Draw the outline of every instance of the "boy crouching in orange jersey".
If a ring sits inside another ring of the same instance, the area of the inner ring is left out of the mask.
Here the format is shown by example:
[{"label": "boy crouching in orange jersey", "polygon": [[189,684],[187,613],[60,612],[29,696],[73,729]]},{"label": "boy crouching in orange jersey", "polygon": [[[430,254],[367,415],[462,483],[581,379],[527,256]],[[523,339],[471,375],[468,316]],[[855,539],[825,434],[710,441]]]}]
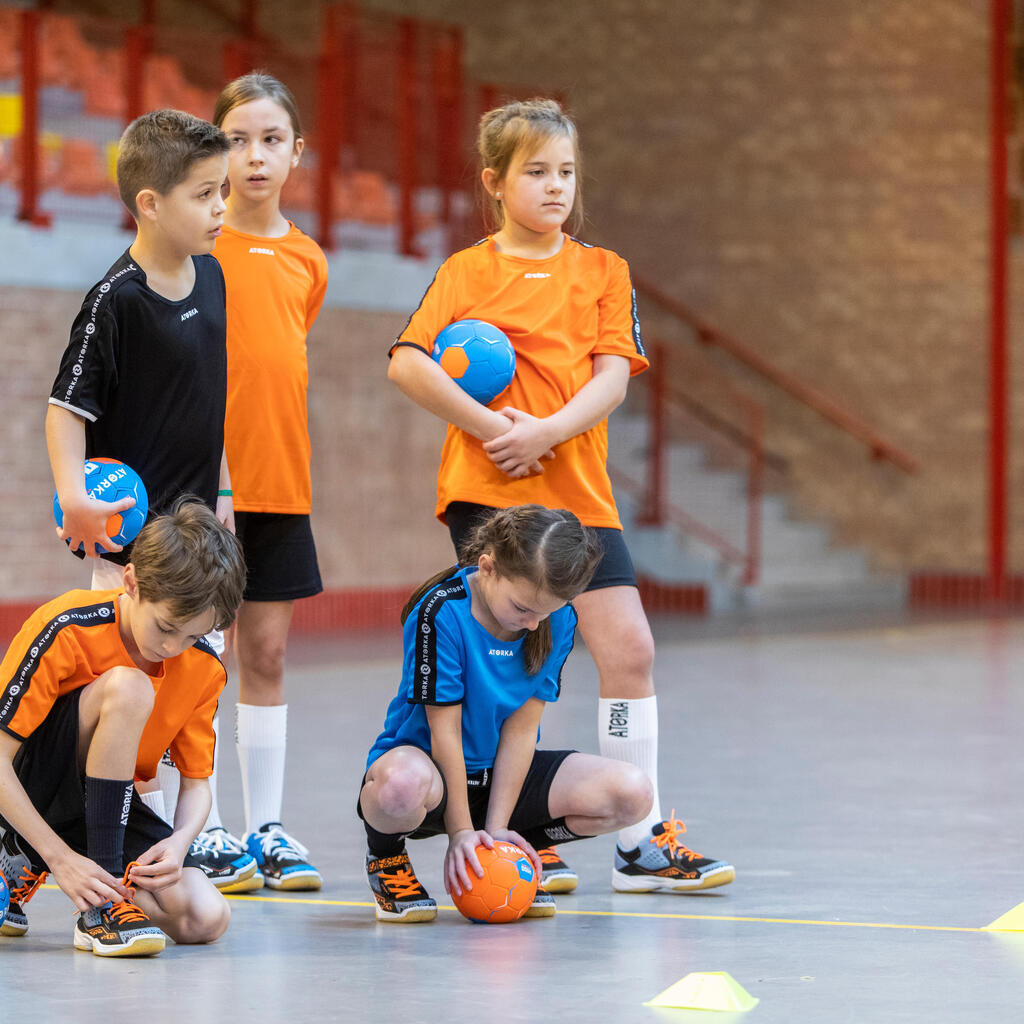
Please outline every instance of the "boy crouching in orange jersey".
[{"label": "boy crouching in orange jersey", "polygon": [[[211,942],[224,933],[230,920],[227,902],[199,869],[190,865],[189,847],[209,813],[214,741],[212,722],[226,678],[225,668],[204,638],[212,629],[230,626],[242,597],[246,573],[239,543],[204,504],[180,499],[169,514],[151,520],[137,537],[121,590],[70,592],[42,606],[29,617],[0,663],[0,867],[11,889],[11,904],[0,934],[18,936],[28,931],[25,905],[49,872],[80,911],[74,931],[74,947],[102,956],[154,955],[164,949],[165,933],[180,943]],[[153,779],[159,759],[169,749],[183,780],[173,827],[148,809],[135,792],[134,781]]]}]

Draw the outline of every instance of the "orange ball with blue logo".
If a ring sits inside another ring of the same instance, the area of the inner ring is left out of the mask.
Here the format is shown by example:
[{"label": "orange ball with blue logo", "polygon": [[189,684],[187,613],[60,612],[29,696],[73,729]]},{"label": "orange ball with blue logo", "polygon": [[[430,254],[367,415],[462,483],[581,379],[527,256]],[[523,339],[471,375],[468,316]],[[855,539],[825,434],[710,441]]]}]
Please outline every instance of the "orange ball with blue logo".
[{"label": "orange ball with blue logo", "polygon": [[464,889],[460,895],[451,894],[455,907],[469,920],[482,923],[508,923],[520,919],[531,906],[537,893],[538,881],[532,862],[520,847],[504,841],[496,841],[492,850],[480,845],[475,851],[484,873],[482,878],[478,877],[472,867],[466,866],[472,885],[470,889]]}]

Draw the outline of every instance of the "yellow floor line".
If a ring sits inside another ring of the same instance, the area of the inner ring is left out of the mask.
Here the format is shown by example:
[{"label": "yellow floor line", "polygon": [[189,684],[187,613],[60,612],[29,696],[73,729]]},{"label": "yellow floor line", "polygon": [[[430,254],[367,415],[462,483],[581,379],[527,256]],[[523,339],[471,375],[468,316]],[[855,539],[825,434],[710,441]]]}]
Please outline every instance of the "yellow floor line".
[{"label": "yellow floor line", "polygon": [[[738,916],[724,915],[619,911],[601,911],[566,908],[563,903],[558,903],[557,916],[592,916],[678,920],[723,921],[742,923],[754,923],[925,931],[980,933],[992,934],[988,929],[979,927],[923,925],[877,922],[861,922]],[[225,894],[229,900],[255,904],[269,902],[300,905],[350,907],[372,909],[376,906],[373,902],[307,898],[294,896],[272,896],[241,894]],[[47,883],[42,889],[59,891],[59,886]],[[439,910],[456,911],[454,906],[441,904]]]}]

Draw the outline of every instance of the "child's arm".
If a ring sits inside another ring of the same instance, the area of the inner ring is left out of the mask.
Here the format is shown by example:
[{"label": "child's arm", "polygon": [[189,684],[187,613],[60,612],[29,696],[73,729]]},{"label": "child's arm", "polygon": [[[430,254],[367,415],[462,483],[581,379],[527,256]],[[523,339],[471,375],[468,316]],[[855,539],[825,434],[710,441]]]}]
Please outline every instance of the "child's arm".
[{"label": "child's arm", "polygon": [[220,492],[228,491],[227,494],[219,493],[217,498],[215,511],[218,519],[224,525],[234,534],[235,526],[232,489],[225,448],[222,453],[220,466],[218,487]]},{"label": "child's arm", "polygon": [[502,726],[495,763],[485,828],[491,837],[519,845],[530,857],[539,878],[543,870],[539,857],[533,847],[518,834],[508,829],[508,823],[519,797],[535,752],[539,725],[545,702],[532,696],[527,702],[506,719]]},{"label": "child's arm", "polygon": [[[388,376],[404,394],[427,411],[484,442],[492,441],[508,432],[515,422],[510,416],[491,410],[466,394],[426,352],[414,345],[400,345],[394,349],[389,365]],[[510,469],[501,468],[511,477],[525,476],[531,472],[543,472],[539,458],[554,458],[554,453],[545,448],[527,463],[512,465]]]},{"label": "child's arm", "polygon": [[[58,885],[81,912],[111,900],[116,901],[129,897],[129,892],[121,883],[93,861],[74,852],[49,826],[35,809],[14,770],[12,761],[22,742],[0,730],[0,812],[14,830],[38,852]],[[9,885],[17,885],[16,879],[7,879]]]},{"label": "child's arm", "polygon": [[462,744],[462,705],[426,706],[426,712],[431,735],[431,755],[441,768],[447,790],[445,824],[449,838],[449,847],[445,857],[444,872],[446,889],[450,892],[461,893],[463,887],[471,887],[467,866],[467,862],[479,878],[484,875],[475,852],[477,845],[493,846],[493,842],[486,832],[474,829],[467,794],[466,773]]},{"label": "child's arm", "polygon": [[95,544],[110,552],[119,552],[123,548],[111,540],[106,531],[106,522],[113,513],[132,507],[135,503],[134,499],[126,498],[114,503],[103,502],[89,497],[84,484],[85,436],[85,422],[83,418],[57,405],[50,404],[47,410],[45,430],[50,463],[63,515],[63,528],[56,528],[57,537],[69,541],[73,551],[82,543],[87,557],[96,557]]},{"label": "child's arm", "polygon": [[141,889],[154,892],[180,881],[183,868],[183,862],[192,842],[205,824],[212,802],[210,783],[207,778],[197,779],[182,776],[172,835],[156,844],[137,858],[130,880]]},{"label": "child's arm", "polygon": [[503,408],[500,413],[513,422],[512,428],[498,437],[484,441],[484,448],[492,462],[501,470],[512,475],[510,470],[540,458],[544,452],[551,452],[557,445],[590,429],[603,421],[624,400],[630,374],[630,364],[627,358],[611,354],[599,354],[593,357],[593,376],[561,409],[544,418],[538,418],[511,407]]}]

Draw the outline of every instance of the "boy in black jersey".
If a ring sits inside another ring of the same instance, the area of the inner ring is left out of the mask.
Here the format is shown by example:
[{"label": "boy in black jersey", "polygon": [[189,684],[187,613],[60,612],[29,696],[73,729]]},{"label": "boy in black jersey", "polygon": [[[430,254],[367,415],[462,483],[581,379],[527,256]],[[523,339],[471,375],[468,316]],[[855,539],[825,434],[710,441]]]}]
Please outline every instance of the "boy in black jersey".
[{"label": "boy in black jersey", "polygon": [[46,420],[46,436],[51,466],[63,512],[63,528],[56,531],[75,550],[83,543],[86,557],[95,557],[95,543],[107,552],[94,570],[93,585],[118,586],[129,552],[110,541],[104,527],[111,512],[131,504],[130,498],[114,506],[87,497],[82,464],[87,457],[118,458],[140,474],[149,496],[151,514],[163,514],[182,493],[193,492],[218,513],[218,518],[233,530],[233,510],[223,439],[226,393],[225,286],[219,265],[211,254],[225,211],[222,193],[226,183],[228,140],[218,127],[180,111],[162,110],[143,115],[128,126],[120,141],[116,173],[121,198],[137,222],[136,240],[88,293],[77,316],[52,389]]}]

